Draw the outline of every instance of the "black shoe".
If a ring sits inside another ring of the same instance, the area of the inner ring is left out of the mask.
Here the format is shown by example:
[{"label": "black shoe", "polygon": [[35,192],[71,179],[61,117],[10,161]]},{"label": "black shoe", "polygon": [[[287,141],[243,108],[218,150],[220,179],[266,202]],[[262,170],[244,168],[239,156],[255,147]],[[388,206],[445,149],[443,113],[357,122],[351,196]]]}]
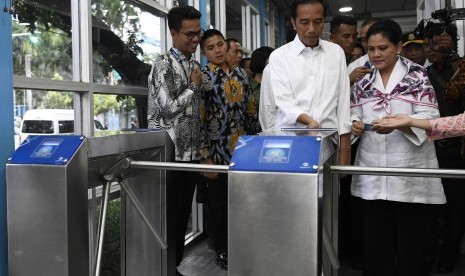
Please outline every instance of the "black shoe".
[{"label": "black shoe", "polygon": [[455,269],[455,265],[452,262],[448,261],[439,260],[436,271],[440,274],[448,274],[454,270]]},{"label": "black shoe", "polygon": [[228,268],[228,260],[227,253],[222,252],[224,253],[217,254],[216,264],[222,269],[227,270]]}]

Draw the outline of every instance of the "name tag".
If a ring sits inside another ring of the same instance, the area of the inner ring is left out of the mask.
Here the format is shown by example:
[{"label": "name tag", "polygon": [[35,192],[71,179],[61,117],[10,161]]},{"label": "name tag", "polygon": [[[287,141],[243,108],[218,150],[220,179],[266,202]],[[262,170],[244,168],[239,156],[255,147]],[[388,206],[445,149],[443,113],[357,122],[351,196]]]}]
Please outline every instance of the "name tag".
[{"label": "name tag", "polygon": [[193,114],[193,109],[191,105],[190,105],[186,107],[185,111],[185,115],[189,117],[191,117]]}]

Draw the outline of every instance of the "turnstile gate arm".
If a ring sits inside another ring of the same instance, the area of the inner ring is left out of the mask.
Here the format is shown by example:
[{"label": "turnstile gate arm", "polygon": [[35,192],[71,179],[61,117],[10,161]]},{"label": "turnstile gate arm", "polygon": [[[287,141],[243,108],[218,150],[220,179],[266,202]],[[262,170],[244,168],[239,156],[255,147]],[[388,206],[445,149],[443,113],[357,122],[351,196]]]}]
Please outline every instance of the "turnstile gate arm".
[{"label": "turnstile gate arm", "polygon": [[161,247],[162,249],[166,250],[168,246],[161,235],[160,234],[152,224],[145,214],[137,198],[131,189],[127,184],[128,183],[126,179],[122,179],[124,180],[119,181],[119,183],[121,187],[126,193],[130,201],[133,205],[147,226],[154,236],[156,240]]},{"label": "turnstile gate arm", "polygon": [[97,246],[95,256],[95,262],[93,272],[93,276],[98,276],[100,275],[104,236],[110,190],[112,182],[118,182],[120,186],[126,193],[129,199],[152,233],[157,241],[165,251],[167,248],[167,244],[145,215],[140,204],[132,190],[127,186],[127,181],[120,173],[122,169],[128,169],[131,158],[123,158],[111,166],[103,175],[104,184],[103,185],[103,191],[101,199],[101,205],[98,229],[98,233]]},{"label": "turnstile gate arm", "polygon": [[109,195],[111,186],[111,182],[104,182],[103,188],[103,192],[101,200],[101,205],[99,222],[98,227],[98,240],[96,253],[95,260],[94,272],[94,276],[99,276],[100,274],[101,262],[104,237],[105,230],[105,226],[107,214]]},{"label": "turnstile gate arm", "polygon": [[325,172],[329,172],[333,174],[341,174],[364,175],[374,175],[397,176],[419,177],[442,178],[456,178],[465,179],[465,170],[461,169],[443,169],[421,168],[409,168],[387,167],[375,167],[355,166],[351,166],[327,165],[324,169]]},{"label": "turnstile gate arm", "polygon": [[228,173],[229,169],[229,165],[222,165],[200,164],[183,163],[169,162],[142,161],[130,160],[129,167],[134,168],[157,169],[171,170],[180,171],[188,171],[205,172],[209,172]]}]

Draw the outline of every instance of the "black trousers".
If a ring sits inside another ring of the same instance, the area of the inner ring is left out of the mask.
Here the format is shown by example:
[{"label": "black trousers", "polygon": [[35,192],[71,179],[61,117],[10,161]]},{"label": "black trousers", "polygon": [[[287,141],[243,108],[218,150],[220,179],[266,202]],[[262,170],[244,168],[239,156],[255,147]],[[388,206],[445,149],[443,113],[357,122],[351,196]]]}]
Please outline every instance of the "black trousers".
[{"label": "black trousers", "polygon": [[228,195],[227,193],[228,183],[227,174],[218,174],[218,179],[216,180],[205,179],[207,183],[208,187],[207,207],[208,211],[210,233],[214,243],[216,254],[227,253],[227,238],[228,234],[227,230],[228,225],[227,223],[228,219],[227,200]]},{"label": "black trousers", "polygon": [[[351,195],[351,189],[352,175],[348,175],[340,180],[339,226],[339,247],[341,260],[350,260],[354,266],[360,266],[363,262],[363,212],[362,208],[363,204],[362,199]],[[355,143],[351,145],[351,165],[355,164],[354,163],[358,148],[360,139],[358,139]]]},{"label": "black trousers", "polygon": [[[176,245],[176,267],[182,262],[184,250],[185,238],[189,219],[191,212],[192,202],[196,184],[200,178],[200,174],[198,172],[180,171],[171,172],[172,185],[175,185],[175,211]],[[180,163],[199,163],[197,162],[177,162]]]},{"label": "black trousers", "polygon": [[444,207],[444,232],[443,243],[439,255],[440,261],[446,265],[454,265],[459,252],[460,241],[464,234],[465,230],[465,184],[463,179],[446,179],[442,179],[447,202]]},{"label": "black trousers", "polygon": [[[444,206],[442,215],[444,220],[443,239],[443,243],[439,251],[439,257],[440,261],[443,265],[450,266],[454,265],[459,252],[459,243],[465,231],[465,184],[463,179],[454,179],[442,178],[442,181],[447,202]],[[440,168],[451,169],[465,169],[465,161],[462,157],[461,152],[461,148],[462,144],[461,137],[435,141],[436,152]]]},{"label": "black trousers", "polygon": [[422,234],[430,224],[426,215],[429,212],[428,205],[416,203],[407,203],[382,200],[364,200],[364,233],[365,237],[364,242],[364,263],[363,276],[421,276],[423,272],[424,249],[423,245],[424,237]]}]

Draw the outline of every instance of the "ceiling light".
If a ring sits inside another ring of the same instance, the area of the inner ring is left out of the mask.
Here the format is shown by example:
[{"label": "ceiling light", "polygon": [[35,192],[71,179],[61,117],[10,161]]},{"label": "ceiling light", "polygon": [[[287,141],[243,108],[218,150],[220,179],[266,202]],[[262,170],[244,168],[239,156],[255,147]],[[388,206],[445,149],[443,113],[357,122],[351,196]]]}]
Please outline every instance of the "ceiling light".
[{"label": "ceiling light", "polygon": [[339,12],[348,12],[352,11],[352,7],[348,6],[344,7],[341,7],[339,10]]}]

